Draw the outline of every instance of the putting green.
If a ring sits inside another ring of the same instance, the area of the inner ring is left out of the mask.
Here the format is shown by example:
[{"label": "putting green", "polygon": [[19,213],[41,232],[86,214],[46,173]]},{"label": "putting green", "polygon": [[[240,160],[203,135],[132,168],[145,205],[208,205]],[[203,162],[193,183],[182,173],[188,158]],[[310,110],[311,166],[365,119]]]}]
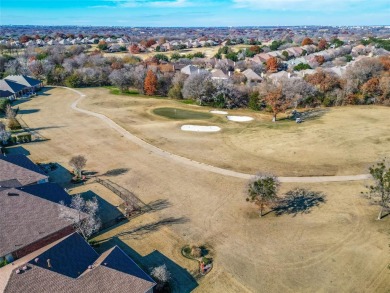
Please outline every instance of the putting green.
[{"label": "putting green", "polygon": [[200,120],[209,119],[213,117],[212,114],[208,113],[193,111],[189,110],[185,110],[177,108],[158,108],[153,110],[153,113],[157,115],[165,117],[170,119],[181,120]]}]

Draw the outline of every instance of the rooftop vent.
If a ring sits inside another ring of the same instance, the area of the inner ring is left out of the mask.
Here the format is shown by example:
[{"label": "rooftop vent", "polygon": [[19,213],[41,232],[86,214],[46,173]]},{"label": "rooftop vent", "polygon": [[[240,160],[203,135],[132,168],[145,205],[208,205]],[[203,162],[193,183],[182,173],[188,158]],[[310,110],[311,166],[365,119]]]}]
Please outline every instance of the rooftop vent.
[{"label": "rooftop vent", "polygon": [[40,258],[36,258],[34,259],[35,263],[38,263],[39,259]]},{"label": "rooftop vent", "polygon": [[48,268],[49,268],[53,267],[51,265],[50,259],[47,259],[47,264]]},{"label": "rooftop vent", "polygon": [[7,195],[10,196],[19,196],[19,194],[17,193],[12,192],[8,192]]}]

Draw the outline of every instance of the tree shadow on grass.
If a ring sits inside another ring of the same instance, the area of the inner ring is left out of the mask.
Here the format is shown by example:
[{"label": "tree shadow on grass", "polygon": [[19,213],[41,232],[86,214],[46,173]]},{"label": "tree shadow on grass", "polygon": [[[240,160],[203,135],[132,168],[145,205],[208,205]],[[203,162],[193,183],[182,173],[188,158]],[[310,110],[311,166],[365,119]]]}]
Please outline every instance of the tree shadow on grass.
[{"label": "tree shadow on grass", "polygon": [[311,110],[301,113],[301,117],[300,118],[307,121],[311,120],[315,120],[320,118],[324,116],[324,115],[330,111],[329,109],[314,109],[312,110]]},{"label": "tree shadow on grass", "polygon": [[158,230],[163,227],[168,226],[170,226],[178,224],[183,224],[189,222],[189,219],[184,217],[177,218],[171,217],[167,217],[169,218],[162,219],[158,221],[150,223],[144,225],[131,230],[122,232],[115,236],[135,237],[147,234]]},{"label": "tree shadow on grass", "polygon": [[290,214],[294,216],[298,214],[306,214],[310,213],[313,207],[318,207],[322,204],[326,202],[326,199],[324,194],[320,192],[312,191],[305,189],[296,189],[290,191],[286,193],[286,197],[281,200],[273,210],[278,217],[284,214]]},{"label": "tree shadow on grass", "polygon": [[40,111],[40,109],[22,109],[18,111],[18,114],[23,115],[29,114],[36,113]]},{"label": "tree shadow on grass", "polygon": [[151,212],[158,211],[168,208],[172,205],[171,204],[167,199],[159,199],[154,201],[153,201],[148,204],[148,208],[149,207]]},{"label": "tree shadow on grass", "polygon": [[110,177],[122,175],[128,172],[131,169],[125,168],[118,168],[116,169],[108,170],[107,172],[102,175],[105,176],[110,176]]}]

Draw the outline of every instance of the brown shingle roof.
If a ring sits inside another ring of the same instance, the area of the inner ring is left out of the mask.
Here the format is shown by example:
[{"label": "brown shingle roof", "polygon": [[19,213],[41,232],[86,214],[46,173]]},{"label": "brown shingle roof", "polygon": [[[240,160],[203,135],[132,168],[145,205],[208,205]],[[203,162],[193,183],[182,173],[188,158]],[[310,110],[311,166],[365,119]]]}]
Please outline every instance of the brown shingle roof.
[{"label": "brown shingle roof", "polygon": [[[14,293],[23,292],[37,292],[44,293],[49,292],[64,293],[81,292],[85,293],[106,292],[121,292],[144,293],[154,287],[155,282],[144,272],[118,247],[114,247],[99,257],[97,254],[79,234],[75,233],[66,237],[53,246],[48,245],[48,249],[38,256],[34,255],[32,260],[27,263],[29,269],[19,274],[16,273],[16,267],[12,272],[9,278],[5,291]],[[47,268],[47,258],[51,258],[52,268]],[[39,262],[34,262],[36,257]],[[93,264],[92,268],[87,267]]]},{"label": "brown shingle roof", "polygon": [[3,181],[15,179],[23,185],[33,184],[41,180],[44,180],[48,178],[48,176],[44,175],[42,171],[32,162],[24,155],[12,155],[8,156],[0,155],[0,180]]},{"label": "brown shingle roof", "polygon": [[66,209],[72,212],[72,209],[62,206],[59,204],[25,192],[19,189],[12,188],[6,190],[0,191],[0,229],[1,233],[0,250],[0,256],[4,256],[46,237],[71,225],[71,221],[59,215],[60,208]]}]

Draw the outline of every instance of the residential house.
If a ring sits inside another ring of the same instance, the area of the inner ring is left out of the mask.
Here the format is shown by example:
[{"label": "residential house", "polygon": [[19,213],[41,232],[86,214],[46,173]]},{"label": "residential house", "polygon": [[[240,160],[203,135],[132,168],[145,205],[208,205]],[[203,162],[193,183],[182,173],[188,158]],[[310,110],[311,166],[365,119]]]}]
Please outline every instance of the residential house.
[{"label": "residential house", "polygon": [[205,70],[198,67],[190,64],[191,65],[188,65],[182,68],[181,71],[183,73],[189,75],[196,73],[204,72]]},{"label": "residential house", "polygon": [[43,87],[43,82],[40,80],[33,78],[29,76],[23,75],[11,75],[4,78],[7,80],[9,80],[25,86],[24,91],[25,92],[34,92],[38,90]]},{"label": "residential house", "polygon": [[289,72],[283,71],[279,71],[281,72],[273,73],[268,75],[268,78],[274,81],[279,81],[277,80],[291,78],[292,76],[293,75]]},{"label": "residential house", "polygon": [[37,292],[44,293],[54,292],[59,293],[76,293],[80,292],[87,293],[103,292],[122,293],[128,292],[137,293],[153,293],[153,288],[156,284],[154,280],[148,275],[121,249],[117,245],[100,255],[77,233],[73,233],[52,244],[48,245],[40,250],[35,252],[16,262],[13,266],[9,265],[0,269],[0,285],[5,293]]},{"label": "residential house", "polygon": [[[229,78],[229,76],[224,73],[221,69],[214,69],[212,70],[211,71],[211,78],[214,80],[228,80]],[[229,72],[230,74],[230,71]]]},{"label": "residential house", "polygon": [[248,82],[257,82],[257,83],[262,81],[262,78],[256,73],[251,69],[249,68],[242,72],[242,73],[247,79]]},{"label": "residential house", "polygon": [[8,99],[13,100],[22,95],[26,86],[23,85],[10,80],[5,79],[1,79],[3,80],[0,80],[0,91],[1,97],[7,98]]},{"label": "residential house", "polygon": [[274,56],[272,56],[267,53],[261,53],[256,55],[255,55],[251,60],[257,63],[261,64],[265,62],[272,57]]}]

